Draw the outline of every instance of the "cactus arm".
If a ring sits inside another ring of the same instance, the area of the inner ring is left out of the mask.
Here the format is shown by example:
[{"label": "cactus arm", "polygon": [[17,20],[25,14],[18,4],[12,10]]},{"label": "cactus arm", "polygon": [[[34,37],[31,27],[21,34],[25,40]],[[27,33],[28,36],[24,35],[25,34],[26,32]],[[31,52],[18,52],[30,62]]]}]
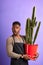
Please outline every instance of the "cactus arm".
[{"label": "cactus arm", "polygon": [[33,28],[32,30],[30,26],[30,39],[29,37],[30,41],[30,44],[32,44],[32,34]]},{"label": "cactus arm", "polygon": [[28,17],[26,24],[26,40],[27,44],[29,41],[30,31],[29,33],[30,27],[30,19]]},{"label": "cactus arm", "polygon": [[31,44],[32,42],[31,31],[31,26],[30,25],[31,21],[28,17],[26,24],[26,42]]},{"label": "cactus arm", "polygon": [[34,19],[35,15],[35,5],[33,8],[32,17],[32,21]]},{"label": "cactus arm", "polygon": [[40,23],[39,21],[38,26],[36,30],[36,32],[34,37],[33,44],[34,44],[38,34],[41,22]]},{"label": "cactus arm", "polygon": [[31,40],[33,37],[33,32],[35,24],[36,19],[35,14],[35,7],[34,5],[32,14],[32,18],[31,22],[32,20],[31,25]]}]

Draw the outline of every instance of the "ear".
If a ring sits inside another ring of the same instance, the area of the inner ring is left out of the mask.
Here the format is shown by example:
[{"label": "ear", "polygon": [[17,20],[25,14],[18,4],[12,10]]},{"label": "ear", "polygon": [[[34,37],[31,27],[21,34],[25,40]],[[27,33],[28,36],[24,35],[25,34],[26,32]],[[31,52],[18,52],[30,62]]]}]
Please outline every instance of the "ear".
[{"label": "ear", "polygon": [[13,25],[12,27],[12,33],[13,31]]},{"label": "ear", "polygon": [[20,29],[21,31],[21,26]]}]

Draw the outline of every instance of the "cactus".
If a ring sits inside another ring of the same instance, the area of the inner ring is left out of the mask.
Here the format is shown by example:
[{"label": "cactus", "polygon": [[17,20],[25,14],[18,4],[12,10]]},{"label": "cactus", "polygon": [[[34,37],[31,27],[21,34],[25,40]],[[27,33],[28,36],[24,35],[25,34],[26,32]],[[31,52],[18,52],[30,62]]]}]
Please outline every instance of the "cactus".
[{"label": "cactus", "polygon": [[28,18],[26,22],[26,42],[30,44],[34,44],[38,34],[41,22],[39,22],[38,26],[36,30],[35,37],[34,35],[34,40],[31,39],[33,39],[33,35],[34,27],[36,27],[37,25],[35,14],[35,7],[33,7],[32,18],[33,19]]},{"label": "cactus", "polygon": [[34,35],[33,45],[37,37],[40,26],[41,21],[40,23],[39,21],[38,26],[36,30],[35,37]]}]

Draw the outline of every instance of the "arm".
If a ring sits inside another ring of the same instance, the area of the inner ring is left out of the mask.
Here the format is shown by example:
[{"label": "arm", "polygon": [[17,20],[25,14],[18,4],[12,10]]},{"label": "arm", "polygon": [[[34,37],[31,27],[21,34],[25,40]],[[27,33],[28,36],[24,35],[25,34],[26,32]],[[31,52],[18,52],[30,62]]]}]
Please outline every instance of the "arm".
[{"label": "arm", "polygon": [[21,54],[14,53],[13,50],[13,38],[11,37],[7,39],[6,44],[7,53],[9,57],[13,58],[17,58],[17,59],[21,57]]}]

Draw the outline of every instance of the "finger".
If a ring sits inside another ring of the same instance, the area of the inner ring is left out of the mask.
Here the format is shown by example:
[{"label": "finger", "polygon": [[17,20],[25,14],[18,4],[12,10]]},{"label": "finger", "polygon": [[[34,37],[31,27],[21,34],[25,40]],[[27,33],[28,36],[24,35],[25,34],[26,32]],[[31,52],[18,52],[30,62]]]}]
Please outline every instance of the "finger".
[{"label": "finger", "polygon": [[23,58],[23,56],[20,57]]},{"label": "finger", "polygon": [[28,57],[31,57],[31,55],[28,55]]}]

